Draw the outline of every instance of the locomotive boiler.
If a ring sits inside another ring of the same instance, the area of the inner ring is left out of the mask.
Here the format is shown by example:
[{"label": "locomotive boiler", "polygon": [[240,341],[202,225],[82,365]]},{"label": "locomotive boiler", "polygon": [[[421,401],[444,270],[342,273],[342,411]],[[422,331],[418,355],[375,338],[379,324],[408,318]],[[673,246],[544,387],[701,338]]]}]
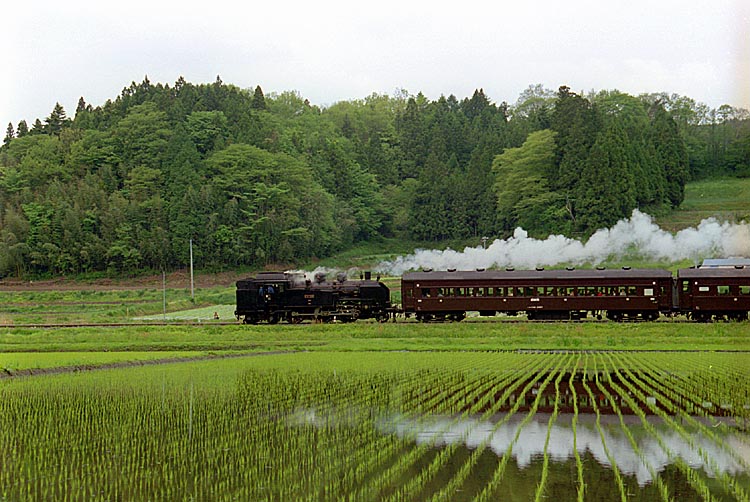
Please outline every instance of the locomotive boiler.
[{"label": "locomotive boiler", "polygon": [[330,322],[334,321],[351,322],[360,319],[375,319],[382,322],[387,320],[392,313],[389,288],[377,278],[373,280],[369,271],[359,280],[349,280],[345,274],[340,274],[333,280],[328,280],[325,274],[316,274],[313,280],[306,279],[304,274],[289,272],[260,272],[256,276],[237,281],[235,317],[247,324],[255,324],[261,322],[275,324],[281,321],[292,323],[299,323],[305,320],[321,322]]}]

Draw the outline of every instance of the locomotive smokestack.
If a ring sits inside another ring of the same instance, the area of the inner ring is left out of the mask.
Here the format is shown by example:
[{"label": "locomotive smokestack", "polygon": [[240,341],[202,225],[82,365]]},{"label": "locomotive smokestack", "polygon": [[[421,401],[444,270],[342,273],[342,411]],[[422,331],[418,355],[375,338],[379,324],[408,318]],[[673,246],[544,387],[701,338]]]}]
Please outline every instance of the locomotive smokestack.
[{"label": "locomotive smokestack", "polygon": [[365,280],[370,281],[372,277],[372,275],[371,271],[365,271]]}]

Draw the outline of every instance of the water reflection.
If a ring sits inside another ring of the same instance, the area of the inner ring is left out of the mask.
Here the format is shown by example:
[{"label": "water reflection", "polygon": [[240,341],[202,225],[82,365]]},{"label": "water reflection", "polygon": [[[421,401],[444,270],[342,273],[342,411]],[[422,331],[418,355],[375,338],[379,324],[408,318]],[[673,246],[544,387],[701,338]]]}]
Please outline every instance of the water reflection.
[{"label": "water reflection", "polygon": [[[714,432],[726,446],[683,424],[693,443],[693,447],[672,427],[656,417],[648,417],[648,422],[657,432],[666,448],[671,452],[671,457],[637,417],[625,416],[624,420],[646,464],[641,459],[623,430],[617,416],[601,416],[602,435],[597,429],[594,415],[578,415],[575,447],[582,457],[588,452],[603,466],[612,467],[605,450],[605,444],[618,468],[626,475],[635,477],[641,487],[653,481],[648,464],[657,474],[680,458],[693,469],[702,469],[712,477],[727,474],[733,477],[747,472],[750,464],[750,448],[747,435],[742,439],[733,433]],[[485,422],[475,418],[458,419],[448,416],[427,416],[417,420],[396,416],[383,419],[377,425],[383,433],[393,433],[403,438],[414,438],[418,444],[428,443],[440,446],[459,443],[473,450],[484,442],[498,456],[503,456],[513,442],[511,454],[521,469],[525,468],[544,454],[549,414],[538,413],[520,430],[519,437],[514,440],[523,415],[514,416],[497,426],[505,416],[501,415]],[[572,426],[572,414],[560,414],[553,425],[547,450],[552,461],[563,462],[574,458],[574,434]],[[709,461],[709,466],[699,452],[701,450]]]}]

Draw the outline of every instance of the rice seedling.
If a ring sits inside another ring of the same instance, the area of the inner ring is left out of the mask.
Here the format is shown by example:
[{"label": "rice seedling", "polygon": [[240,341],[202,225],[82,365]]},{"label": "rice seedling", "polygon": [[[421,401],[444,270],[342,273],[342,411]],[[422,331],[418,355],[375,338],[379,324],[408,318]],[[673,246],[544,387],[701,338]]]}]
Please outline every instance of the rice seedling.
[{"label": "rice seedling", "polygon": [[[696,355],[542,352],[326,352],[321,351],[0,380],[0,500],[184,499],[207,500],[495,500],[526,478],[525,499],[546,499],[554,490],[569,489],[566,499],[584,500],[603,493],[618,501],[639,490],[663,501],[690,496],[707,500],[748,500],[748,464],[729,441],[747,441],[746,433],[717,416],[722,413],[738,416],[748,388],[747,371],[733,355]],[[637,484],[628,465],[635,459],[648,479]],[[658,450],[672,467],[668,476],[651,450]],[[683,455],[690,450],[704,469],[696,469]],[[560,458],[562,443],[574,445],[566,460]],[[532,451],[528,464],[518,460],[521,450]],[[590,473],[592,468],[608,473],[602,480]],[[601,457],[590,455],[592,440]]]}]

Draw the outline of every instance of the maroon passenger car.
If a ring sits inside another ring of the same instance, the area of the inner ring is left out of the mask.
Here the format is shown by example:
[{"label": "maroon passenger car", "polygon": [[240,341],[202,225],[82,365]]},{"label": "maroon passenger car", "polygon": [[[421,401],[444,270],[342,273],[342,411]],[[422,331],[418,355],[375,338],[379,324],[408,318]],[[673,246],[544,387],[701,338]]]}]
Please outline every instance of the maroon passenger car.
[{"label": "maroon passenger car", "polygon": [[406,316],[413,315],[420,321],[441,320],[462,320],[468,311],[478,311],[480,315],[491,316],[500,313],[512,315],[525,312],[531,320],[559,320],[578,319],[591,315],[607,317],[614,320],[631,319],[653,320],[659,317],[660,313],[671,313],[673,305],[672,274],[666,270],[633,270],[625,268],[609,270],[564,270],[448,271],[434,272],[430,271],[407,273],[402,277],[402,304]]},{"label": "maroon passenger car", "polygon": [[741,267],[712,268],[701,268],[679,269],[677,277],[677,285],[679,297],[679,310],[694,320],[706,322],[713,319],[746,320],[750,311],[750,267]]}]

